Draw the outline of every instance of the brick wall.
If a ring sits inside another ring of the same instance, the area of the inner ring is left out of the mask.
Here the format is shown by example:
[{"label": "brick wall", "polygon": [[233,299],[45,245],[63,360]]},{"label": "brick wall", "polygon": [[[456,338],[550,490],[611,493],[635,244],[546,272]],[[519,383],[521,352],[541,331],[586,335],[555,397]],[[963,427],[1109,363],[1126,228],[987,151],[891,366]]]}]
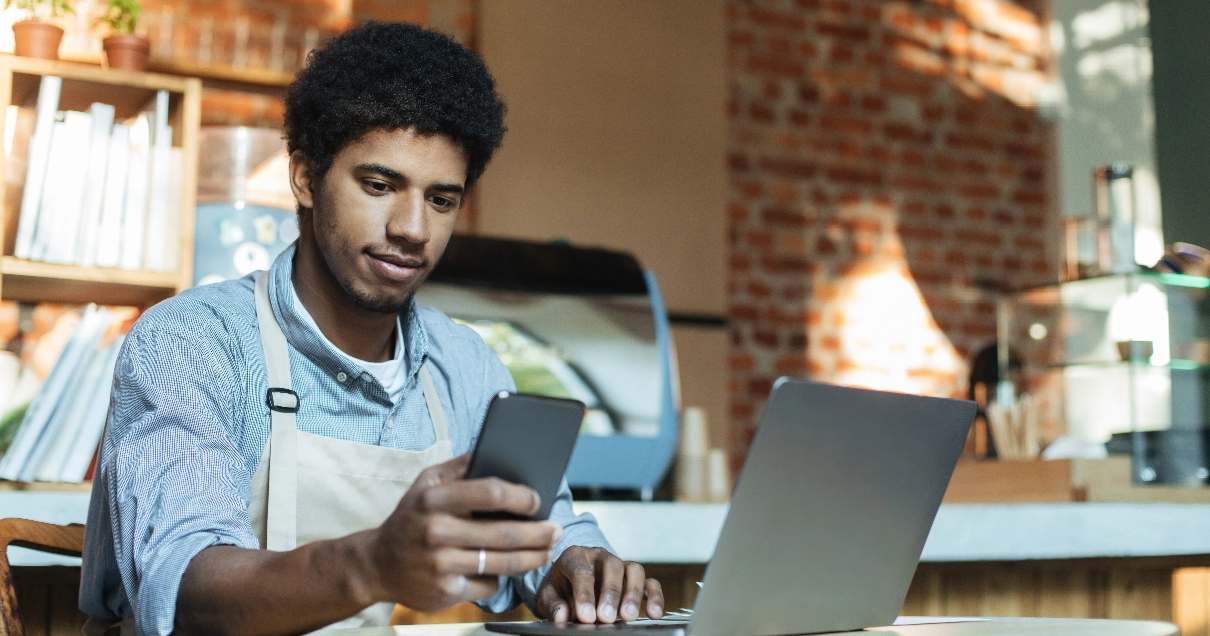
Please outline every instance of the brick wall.
[{"label": "brick wall", "polygon": [[[371,20],[411,22],[438,29],[473,47],[475,39],[475,0],[226,0],[222,2],[191,0],[142,0],[143,24],[141,28],[152,41],[152,53],[155,58],[195,64],[294,72],[305,62],[306,51],[352,24]],[[280,95],[271,90],[260,93],[207,87],[203,92],[202,125],[241,125],[280,128],[283,118],[283,105]]]},{"label": "brick wall", "polygon": [[836,383],[945,395],[965,392],[967,360],[995,338],[994,297],[987,289],[1054,279],[1058,263],[1058,220],[1051,207],[1052,129],[1034,111],[1033,98],[1044,81],[1047,61],[1041,27],[1044,1],[1015,3],[1008,0],[918,0],[907,2],[828,0],[731,1],[727,5],[730,86],[729,201],[732,456],[740,463],[773,380],[782,375],[806,376]]}]

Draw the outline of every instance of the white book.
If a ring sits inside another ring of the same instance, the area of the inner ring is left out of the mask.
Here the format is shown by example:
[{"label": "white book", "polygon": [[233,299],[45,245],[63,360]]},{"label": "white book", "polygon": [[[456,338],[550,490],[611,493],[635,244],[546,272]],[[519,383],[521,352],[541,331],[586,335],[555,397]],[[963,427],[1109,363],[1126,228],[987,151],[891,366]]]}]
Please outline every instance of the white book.
[{"label": "white book", "polygon": [[172,145],[172,128],[168,125],[169,93],[161,89],[157,94],[152,129],[151,162],[150,166],[148,214],[147,218],[145,260],[147,269],[155,271],[166,271],[165,250],[169,184],[170,152]]},{"label": "white book", "polygon": [[89,362],[95,353],[99,341],[111,319],[109,312],[102,310],[95,310],[81,319],[83,326],[76,344],[78,351],[74,358],[59,361],[68,365],[65,370],[67,377],[49,411],[37,443],[22,467],[18,477],[19,481],[32,482],[47,453],[50,451],[66,423],[66,415],[81,390],[84,375]]},{"label": "white book", "polygon": [[98,230],[94,241],[90,241],[79,264],[86,266],[118,267],[120,259],[120,248],[130,153],[129,125],[115,124],[112,131],[104,190],[104,198]]},{"label": "white book", "polygon": [[120,249],[119,266],[124,269],[133,270],[141,269],[143,264],[144,241],[149,193],[148,186],[150,151],[150,134],[148,117],[141,113],[130,127],[130,153],[124,213],[122,219],[122,236]]},{"label": "white book", "polygon": [[27,170],[17,231],[15,253],[18,258],[29,258],[32,248],[48,161],[53,127],[56,118],[62,81],[58,76],[42,76],[37,103],[37,113],[33,132],[30,140],[27,161]]},{"label": "white book", "polygon": [[83,419],[83,411],[87,408],[101,368],[105,361],[106,353],[105,349],[97,349],[87,353],[81,359],[82,372],[78,370],[58,406],[52,422],[47,428],[47,439],[46,448],[38,461],[33,473],[33,479],[37,481],[57,481],[69,451],[73,447]]},{"label": "white book", "polygon": [[[55,420],[47,430],[48,439],[47,447],[40,459],[33,476],[35,481],[58,481],[70,452],[74,447],[92,402],[92,398],[99,384],[105,383],[102,377],[109,357],[109,346],[99,346],[90,352],[86,352],[82,357],[74,379],[56,409]],[[98,331],[101,336],[114,318],[109,315],[109,320]]]},{"label": "white book", "polygon": [[[0,460],[0,479],[17,480],[28,480],[32,475],[28,467],[36,464],[45,447],[43,441],[46,430],[63,395],[72,381],[82,356],[94,349],[102,331],[97,329],[98,311],[93,304],[85,308],[83,317],[76,325],[58,360],[38,394],[30,404],[23,421],[8,451]],[[106,316],[104,324],[109,324]]]},{"label": "white book", "polygon": [[43,202],[40,211],[31,258],[61,264],[73,263],[77,235],[86,184],[92,134],[92,117],[89,113],[66,111],[62,128],[56,126],[43,194]]},{"label": "white book", "polygon": [[58,477],[58,481],[77,483],[82,482],[103,435],[107,423],[114,373],[123,340],[120,335],[105,352],[101,375],[90,399],[73,446]]},{"label": "white book", "polygon": [[81,216],[75,249],[74,262],[79,265],[92,266],[95,261],[95,248],[104,201],[107,169],[115,110],[113,106],[95,102],[90,109],[93,119],[87,182],[86,181]]},{"label": "white book", "polygon": [[50,226],[53,222],[53,212],[57,205],[57,199],[62,190],[58,187],[46,187],[46,181],[55,182],[55,166],[63,161],[70,152],[70,139],[67,133],[66,112],[57,112],[57,118],[52,126],[50,148],[47,160],[47,174],[43,181],[43,189],[34,226],[32,244],[25,257],[34,260],[41,260],[45,252],[45,241],[50,233]]},{"label": "white book", "polygon": [[166,237],[164,252],[166,271],[180,271],[181,214],[182,206],[184,157],[182,148],[172,147],[170,153],[168,185],[167,218],[165,232]]}]

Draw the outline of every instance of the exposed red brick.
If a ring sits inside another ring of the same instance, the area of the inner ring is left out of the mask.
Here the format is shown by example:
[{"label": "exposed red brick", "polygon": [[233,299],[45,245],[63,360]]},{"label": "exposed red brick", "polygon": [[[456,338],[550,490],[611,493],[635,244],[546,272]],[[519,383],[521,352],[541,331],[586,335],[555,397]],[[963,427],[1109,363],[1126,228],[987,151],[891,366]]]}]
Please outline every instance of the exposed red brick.
[{"label": "exposed red brick", "polygon": [[749,214],[749,209],[746,203],[732,201],[728,205],[728,218],[732,221],[743,221],[747,219]]},{"label": "exposed red brick", "polygon": [[772,290],[768,285],[755,281],[747,283],[746,289],[747,293],[754,298],[761,299],[765,299],[772,296]]},{"label": "exposed red brick", "polygon": [[748,112],[750,118],[756,121],[766,123],[773,123],[775,120],[775,114],[773,110],[763,103],[753,103],[749,105]]},{"label": "exposed red brick", "polygon": [[761,170],[774,175],[790,177],[809,178],[813,177],[817,171],[815,164],[805,161],[795,159],[783,158],[762,158],[759,162]]},{"label": "exposed red brick", "polygon": [[863,111],[874,113],[881,113],[886,111],[887,105],[885,98],[877,95],[868,95],[861,98],[861,107]]},{"label": "exposed red brick", "polygon": [[1044,192],[1040,190],[1028,189],[1022,189],[1015,192],[1012,199],[1015,203],[1026,204],[1045,204],[1046,200],[1046,196]]},{"label": "exposed red brick", "polygon": [[816,32],[822,36],[839,38],[856,42],[864,42],[868,41],[870,36],[869,29],[863,26],[857,26],[834,22],[821,22],[816,25]]},{"label": "exposed red brick", "polygon": [[828,179],[835,182],[850,184],[873,185],[881,185],[883,179],[881,174],[876,171],[850,167],[832,167],[826,169],[825,173]]},{"label": "exposed red brick", "polygon": [[843,132],[859,135],[865,135],[870,133],[873,128],[873,123],[866,119],[857,117],[849,117],[833,115],[825,115],[820,118],[819,126],[824,130]]},{"label": "exposed red brick", "polygon": [[751,247],[759,250],[766,249],[772,246],[773,240],[773,236],[771,232],[765,231],[751,231],[748,233],[747,244]]},{"label": "exposed red brick", "polygon": [[852,47],[841,45],[835,45],[831,47],[830,56],[830,61],[834,63],[843,64],[850,63],[854,61],[856,57],[855,53]]},{"label": "exposed red brick", "polygon": [[755,321],[759,316],[759,312],[756,307],[749,305],[732,305],[729,314],[730,318],[734,320],[745,321]]},{"label": "exposed red brick", "polygon": [[951,133],[946,135],[945,142],[948,146],[955,148],[979,150],[989,152],[995,149],[995,143],[986,137],[974,134],[965,134]]},{"label": "exposed red brick", "polygon": [[755,7],[750,7],[749,12],[749,17],[755,24],[766,27],[788,30],[798,32],[805,30],[806,23],[802,16],[796,13],[776,11]]},{"label": "exposed red brick", "polygon": [[769,330],[756,330],[753,334],[753,339],[755,343],[762,347],[769,349],[775,349],[779,344],[779,339],[776,332]]},{"label": "exposed red brick", "polygon": [[960,242],[991,247],[999,246],[1002,241],[1001,236],[994,232],[972,229],[959,229],[955,231],[955,236]]},{"label": "exposed red brick", "polygon": [[926,144],[931,142],[933,135],[931,132],[924,130],[919,130],[908,124],[900,122],[889,122],[883,125],[883,134],[889,139],[900,141],[905,141],[920,144]]},{"label": "exposed red brick", "polygon": [[781,207],[766,207],[761,212],[761,219],[764,224],[771,227],[779,227],[802,228],[814,222],[814,218],[800,210]]},{"label": "exposed red brick", "polygon": [[779,58],[753,55],[747,58],[747,68],[754,73],[772,75],[790,78],[799,78],[805,75],[805,66],[801,63]]},{"label": "exposed red brick", "polygon": [[880,79],[880,87],[884,92],[892,94],[913,97],[924,97],[932,95],[936,89],[934,83],[930,81],[925,81],[902,77],[884,77]]},{"label": "exposed red brick", "polygon": [[755,365],[755,361],[752,355],[746,354],[732,354],[729,358],[729,366],[732,370],[743,371],[749,371],[753,369]]},{"label": "exposed red brick", "polygon": [[973,183],[959,187],[958,191],[960,195],[972,199],[988,199],[997,198],[1000,193],[1000,189],[993,183]]}]

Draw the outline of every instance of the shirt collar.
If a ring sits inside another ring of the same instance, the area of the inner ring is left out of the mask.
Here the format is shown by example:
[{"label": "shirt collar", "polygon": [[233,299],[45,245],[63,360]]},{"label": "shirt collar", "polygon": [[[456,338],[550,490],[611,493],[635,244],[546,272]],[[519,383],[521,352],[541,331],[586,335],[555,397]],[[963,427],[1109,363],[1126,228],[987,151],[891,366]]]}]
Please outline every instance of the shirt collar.
[{"label": "shirt collar", "polygon": [[[338,383],[348,386],[355,384],[348,379],[361,378],[366,371],[346,356],[342,356],[324,341],[323,337],[303,319],[294,308],[294,293],[291,277],[296,244],[292,244],[277,257],[269,271],[269,290],[270,302],[289,344],[305,355]],[[427,358],[429,350],[428,335],[420,317],[416,300],[412,296],[400,316],[405,346],[404,361],[407,366],[408,383],[412,381]],[[345,381],[339,380],[341,373],[345,374]]]}]

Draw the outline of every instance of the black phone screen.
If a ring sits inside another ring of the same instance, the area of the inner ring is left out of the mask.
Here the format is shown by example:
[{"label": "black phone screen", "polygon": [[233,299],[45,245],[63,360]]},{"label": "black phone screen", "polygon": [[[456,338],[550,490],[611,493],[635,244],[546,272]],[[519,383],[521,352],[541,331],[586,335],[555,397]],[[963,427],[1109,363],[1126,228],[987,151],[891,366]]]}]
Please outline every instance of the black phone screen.
[{"label": "black phone screen", "polygon": [[578,401],[533,395],[502,392],[494,397],[489,407],[467,471],[467,479],[494,477],[533,488],[539,495],[541,502],[538,512],[529,518],[504,513],[486,512],[473,514],[474,518],[543,520],[547,519],[568,465],[585,412],[585,406]]}]

